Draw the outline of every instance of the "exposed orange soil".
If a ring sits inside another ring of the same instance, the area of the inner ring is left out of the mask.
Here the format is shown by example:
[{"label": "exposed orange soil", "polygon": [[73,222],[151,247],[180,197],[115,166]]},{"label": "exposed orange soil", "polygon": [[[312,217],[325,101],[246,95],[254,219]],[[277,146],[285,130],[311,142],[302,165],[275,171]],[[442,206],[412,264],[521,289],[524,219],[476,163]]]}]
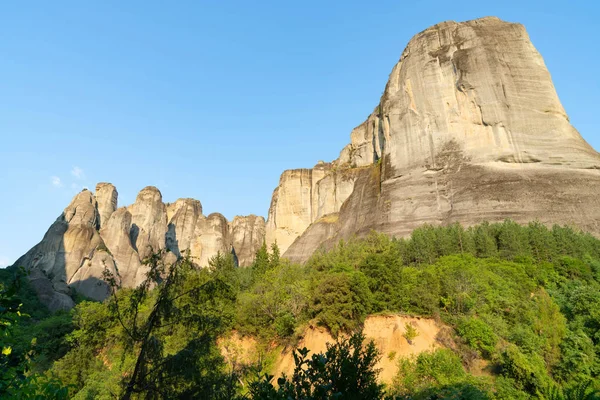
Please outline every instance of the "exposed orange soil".
[{"label": "exposed orange soil", "polygon": [[[385,383],[391,383],[398,370],[398,360],[441,347],[435,339],[443,326],[432,319],[396,315],[371,315],[365,320],[363,332],[367,340],[373,340],[380,352],[381,358],[376,366],[380,370],[379,381]],[[305,347],[310,350],[310,354],[324,352],[328,343],[332,343],[336,341],[325,328],[316,326],[309,326],[304,332],[300,341],[296,346],[283,350],[278,356],[273,373],[277,377],[284,373],[290,376],[294,369],[293,348],[300,348]],[[219,344],[223,355],[230,364],[249,363],[255,361],[257,356],[256,347],[257,343],[255,339],[248,337],[242,337],[235,332],[230,338],[221,340]],[[404,336],[407,323],[416,329],[417,335],[410,344]]]}]

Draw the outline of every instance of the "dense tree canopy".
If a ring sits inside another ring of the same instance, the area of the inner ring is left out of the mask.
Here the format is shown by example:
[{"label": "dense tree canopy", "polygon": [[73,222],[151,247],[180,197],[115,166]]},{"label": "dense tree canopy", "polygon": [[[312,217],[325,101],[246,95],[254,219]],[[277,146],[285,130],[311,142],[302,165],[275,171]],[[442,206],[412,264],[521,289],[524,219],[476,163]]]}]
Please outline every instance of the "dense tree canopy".
[{"label": "dense tree canopy", "polygon": [[[146,282],[136,289],[121,289],[103,303],[82,301],[69,313],[48,314],[26,283],[10,291],[10,271],[3,271],[2,345],[5,363],[13,362],[1,379],[18,376],[17,384],[3,384],[1,394],[21,392],[24,399],[51,389],[75,398],[245,398],[250,399],[309,398],[377,398],[560,399],[597,398],[600,380],[600,241],[570,228],[530,223],[527,227],[510,221],[492,224],[486,223],[466,229],[457,224],[443,227],[423,226],[406,239],[394,239],[374,232],[366,238],[343,241],[331,249],[316,252],[304,265],[295,265],[282,258],[277,247],[260,249],[251,268],[238,268],[232,255],[218,254],[206,269],[197,269],[187,257],[172,265],[163,265],[161,253],[147,260],[151,271]],[[346,333],[359,332],[366,315],[377,313],[398,313],[436,318],[450,327],[441,341],[445,348],[408,359],[398,358],[399,371],[393,385],[384,388],[376,383],[375,360],[381,356],[360,334],[344,340]],[[308,322],[322,325],[341,340],[322,354],[310,357],[303,350],[296,353],[297,369],[292,377],[272,377],[267,355],[262,365],[243,368],[225,362],[216,341],[235,329],[240,335],[251,335],[267,348],[275,343],[293,345]],[[348,386],[355,378],[364,380],[364,397],[351,397],[359,389]]]}]

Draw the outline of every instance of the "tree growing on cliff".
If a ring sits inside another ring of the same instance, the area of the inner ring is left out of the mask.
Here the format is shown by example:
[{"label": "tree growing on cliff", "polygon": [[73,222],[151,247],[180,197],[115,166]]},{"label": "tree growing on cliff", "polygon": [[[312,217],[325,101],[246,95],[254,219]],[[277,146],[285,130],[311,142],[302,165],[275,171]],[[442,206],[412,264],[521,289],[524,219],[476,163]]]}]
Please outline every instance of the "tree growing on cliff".
[{"label": "tree growing on cliff", "polygon": [[405,331],[403,335],[407,342],[412,345],[414,340],[419,334],[415,327],[411,324],[406,322],[405,327]]}]

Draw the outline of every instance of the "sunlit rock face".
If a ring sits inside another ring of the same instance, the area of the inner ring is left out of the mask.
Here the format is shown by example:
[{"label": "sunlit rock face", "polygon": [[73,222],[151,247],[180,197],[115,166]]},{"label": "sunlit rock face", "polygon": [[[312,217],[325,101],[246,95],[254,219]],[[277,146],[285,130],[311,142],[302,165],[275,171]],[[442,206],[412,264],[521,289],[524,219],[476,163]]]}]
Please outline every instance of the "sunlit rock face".
[{"label": "sunlit rock face", "polygon": [[148,186],[141,190],[138,195],[134,204],[128,208],[132,216],[132,223],[130,233],[131,241],[134,247],[137,251],[141,259],[145,259],[153,253],[165,248],[165,236],[167,232],[167,213],[165,204],[162,201],[162,194],[156,187]]},{"label": "sunlit rock face", "polygon": [[146,187],[140,191],[133,205],[117,208],[118,195],[115,187],[108,183],[99,183],[95,193],[85,190],[75,196],[72,201],[48,231],[42,240],[14,264],[30,271],[29,277],[40,298],[51,310],[68,309],[74,306],[72,296],[75,291],[91,299],[102,300],[109,295],[110,289],[105,280],[106,272],[110,273],[122,287],[135,287],[145,279],[149,268],[142,261],[154,252],[165,251],[165,261],[173,261],[180,257],[189,255],[198,267],[205,267],[218,252],[240,254],[237,258],[240,266],[247,266],[252,262],[255,252],[265,241],[265,223],[263,218],[254,216],[236,217],[231,224],[221,214],[215,213],[204,217],[200,201],[192,199],[180,199],[170,204],[164,204],[159,190],[154,187]]},{"label": "sunlit rock face", "polygon": [[106,224],[113,212],[115,212],[117,208],[118,193],[114,185],[105,182],[96,184],[95,198],[96,197],[98,213],[98,227],[101,228],[105,224]]},{"label": "sunlit rock face", "polygon": [[52,310],[67,309],[72,307],[74,303],[70,296],[71,292],[69,285],[83,275],[80,271],[83,264],[89,269],[89,262],[93,257],[95,248],[103,243],[97,230],[97,226],[99,218],[96,199],[91,192],[84,190],[76,195],[70,204],[50,227],[41,242],[35,246],[17,261],[15,265],[24,267],[30,271],[29,278],[40,297]]},{"label": "sunlit rock face", "polygon": [[338,167],[339,163],[330,164],[321,162],[311,169],[286,170],[281,176],[279,185],[274,191],[268,215],[266,230],[266,241],[269,246],[276,242],[281,251],[285,252],[289,247],[311,224],[325,216],[338,211],[344,202],[352,192],[359,168]]},{"label": "sunlit rock face", "polygon": [[182,251],[189,249],[191,244],[195,237],[196,233],[196,225],[199,219],[202,215],[202,207],[200,201],[188,198],[186,199],[179,199],[174,203],[170,204],[167,208],[168,226],[166,241],[167,248],[178,256],[181,256]]},{"label": "sunlit rock face", "polygon": [[240,265],[249,265],[253,262],[256,253],[265,240],[265,220],[263,216],[250,215],[248,216],[235,216],[230,225],[232,245],[235,250],[236,256]]},{"label": "sunlit rock face", "polygon": [[[340,239],[374,229],[396,235],[405,235],[424,223],[443,224],[457,221],[468,225],[487,220],[513,219],[522,223],[536,219],[546,223],[572,224],[594,233],[600,233],[600,157],[571,125],[558,97],[543,59],[532,44],[523,26],[490,17],[461,23],[444,22],[419,33],[411,40],[391,73],[380,103],[366,121],[352,131],[350,144],[343,149],[338,159],[332,163],[337,169],[357,170],[351,189],[345,188],[342,203],[330,209],[331,218],[311,221],[312,225],[301,235],[295,235],[301,229],[287,229],[286,243],[292,243],[284,255],[296,261],[304,260],[321,245],[329,245]],[[298,204],[298,199],[282,199],[282,195],[298,197],[286,189],[285,172],[272,204]],[[287,220],[298,213],[294,207],[276,208],[271,215],[274,221]],[[325,185],[330,188],[319,193],[319,197],[330,195],[337,186]],[[267,238],[276,225],[268,221]]]},{"label": "sunlit rock face", "polygon": [[320,162],[311,169],[285,170],[273,194],[267,220],[256,216],[236,217],[230,222],[218,212],[205,217],[199,200],[181,199],[165,205],[160,191],[152,185],[141,190],[132,206],[118,208],[116,187],[108,183],[99,183],[94,194],[86,190],[76,195],[40,242],[15,263],[29,270],[31,282],[45,304],[54,310],[73,307],[73,290],[98,300],[109,293],[102,276],[109,271],[123,287],[137,286],[148,272],[142,261],[152,253],[163,250],[168,261],[189,255],[198,267],[205,267],[216,253],[232,253],[242,267],[250,265],[258,247],[275,243],[291,261],[304,261],[320,246],[328,247],[341,239],[375,230],[403,237],[420,225],[459,222],[467,225],[510,218],[522,224],[536,219],[544,223],[569,224],[600,235],[600,155],[590,147],[572,127],[556,93],[543,59],[533,46],[523,26],[489,17],[461,23],[444,22],[419,33],[411,40],[393,69],[380,101],[368,118],[351,132],[349,144],[341,150],[339,158],[330,163]]},{"label": "sunlit rock face", "polygon": [[571,125],[559,100],[548,71],[541,56],[534,47],[522,25],[504,22],[496,18],[485,18],[463,23],[447,22],[434,26],[417,35],[410,41],[399,62],[393,69],[381,100],[381,108],[376,110],[385,142],[384,155],[390,157],[384,179],[392,178],[406,170],[425,166],[435,169],[443,167],[443,161],[436,157],[449,143],[456,143],[458,149],[473,164],[494,162],[524,164],[531,163],[578,168],[590,168],[598,165],[598,155],[581,137]]}]

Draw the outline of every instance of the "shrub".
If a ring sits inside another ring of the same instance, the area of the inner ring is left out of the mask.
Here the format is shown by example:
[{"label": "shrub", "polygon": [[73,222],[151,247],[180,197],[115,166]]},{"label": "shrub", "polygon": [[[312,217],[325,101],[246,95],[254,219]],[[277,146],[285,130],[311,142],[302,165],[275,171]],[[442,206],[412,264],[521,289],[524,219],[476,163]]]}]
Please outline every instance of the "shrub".
[{"label": "shrub", "polygon": [[405,332],[403,336],[407,341],[409,344],[413,344],[413,341],[419,334],[415,327],[411,324],[406,322],[405,327]]},{"label": "shrub", "polygon": [[459,323],[457,329],[457,333],[466,341],[468,345],[477,350],[485,357],[489,358],[494,352],[498,339],[498,338],[489,325],[480,319],[469,317],[465,317]]}]

